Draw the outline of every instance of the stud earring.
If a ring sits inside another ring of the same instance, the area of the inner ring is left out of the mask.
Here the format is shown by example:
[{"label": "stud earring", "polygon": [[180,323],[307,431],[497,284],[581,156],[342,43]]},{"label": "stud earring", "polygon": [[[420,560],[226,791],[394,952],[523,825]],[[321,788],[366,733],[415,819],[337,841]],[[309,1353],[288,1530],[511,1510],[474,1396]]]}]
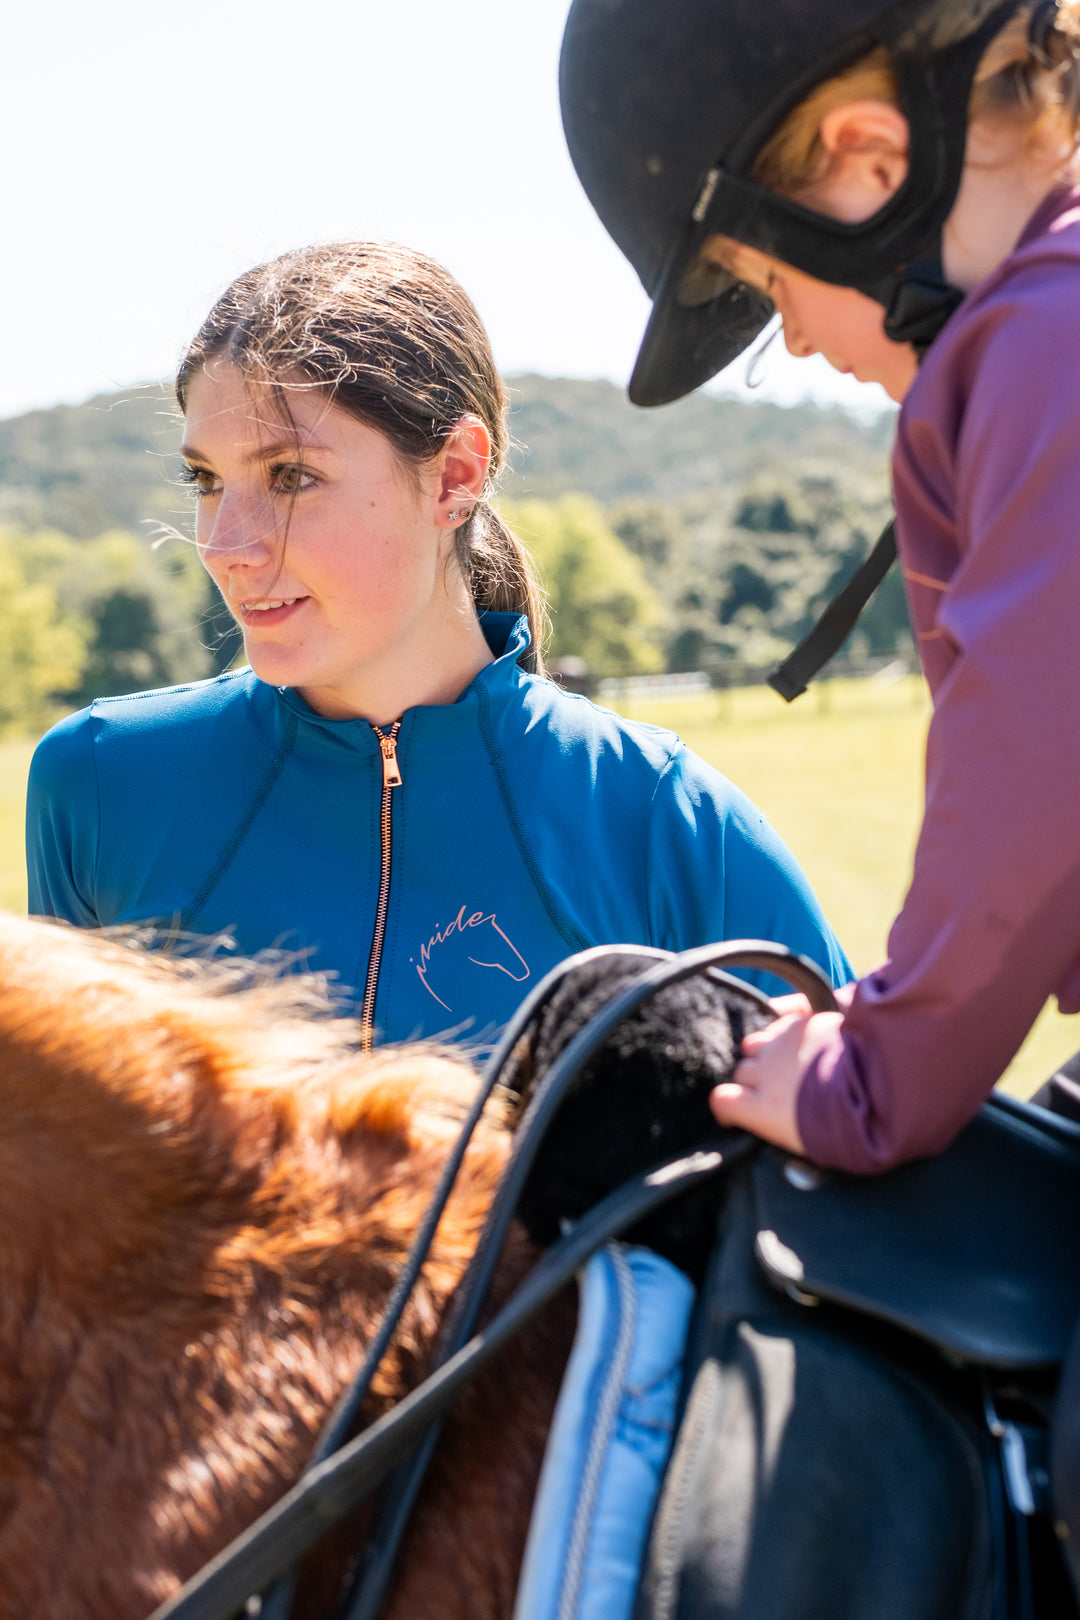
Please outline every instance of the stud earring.
[{"label": "stud earring", "polygon": [[460,513],[457,510],[453,510],[448,513],[448,522],[457,522]]}]

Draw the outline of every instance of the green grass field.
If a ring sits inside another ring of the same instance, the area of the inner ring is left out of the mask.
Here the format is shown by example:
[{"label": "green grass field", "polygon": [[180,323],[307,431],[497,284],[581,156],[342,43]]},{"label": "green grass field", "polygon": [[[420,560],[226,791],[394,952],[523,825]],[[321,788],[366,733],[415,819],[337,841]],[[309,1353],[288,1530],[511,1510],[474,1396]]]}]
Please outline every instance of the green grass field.
[{"label": "green grass field", "polygon": [[[887,686],[871,680],[824,682],[789,708],[766,687],[614,705],[630,716],[674,728],[696,750],[750,795],[788,843],[806,871],[857,970],[864,971],[882,961],[888,927],[907,886],[921,805],[923,740],[929,712],[922,682],[911,676]],[[26,896],[22,854],[23,805],[31,742],[0,743],[0,906],[25,910]],[[1065,1019],[1048,1005],[1003,1082],[1019,1096],[1032,1092],[1061,1060],[1080,1047],[1080,1020]]]}]

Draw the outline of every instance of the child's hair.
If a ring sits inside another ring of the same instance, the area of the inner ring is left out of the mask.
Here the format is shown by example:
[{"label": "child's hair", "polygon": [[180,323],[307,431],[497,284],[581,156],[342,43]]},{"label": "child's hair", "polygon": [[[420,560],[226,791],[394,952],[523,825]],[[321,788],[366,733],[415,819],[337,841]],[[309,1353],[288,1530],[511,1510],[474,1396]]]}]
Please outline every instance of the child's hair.
[{"label": "child's hair", "polygon": [[492,440],[491,464],[483,495],[454,534],[455,558],[478,609],[526,613],[533,640],[525,665],[540,671],[545,620],[543,596],[530,554],[503,522],[489,500],[509,447],[506,390],[494,364],[486,331],[470,299],[446,269],[425,255],[394,244],[361,241],[314,246],[290,252],[239,277],[218,300],[189,347],[177,374],[176,395],[183,411],[192,378],[213,358],[221,357],[240,368],[252,385],[265,388],[281,420],[293,426],[288,393],[297,386],[318,388],[329,401],[387,438],[406,472],[415,474],[437,457],[456,422],[469,413],[484,421]]},{"label": "child's hair", "polygon": [[[1036,0],[1019,11],[990,43],[978,67],[969,106],[969,118],[1018,118],[1029,125],[1029,135],[1055,128],[1071,151],[1075,147],[1080,129],[1080,0],[1061,0],[1047,27],[1032,40],[1032,16],[1040,6]],[[822,118],[834,108],[854,100],[877,99],[900,108],[900,99],[887,52],[879,47],[839,74],[820,84],[792,111],[757,155],[751,177],[771,190],[796,198],[824,177],[829,161],[819,136]]]}]

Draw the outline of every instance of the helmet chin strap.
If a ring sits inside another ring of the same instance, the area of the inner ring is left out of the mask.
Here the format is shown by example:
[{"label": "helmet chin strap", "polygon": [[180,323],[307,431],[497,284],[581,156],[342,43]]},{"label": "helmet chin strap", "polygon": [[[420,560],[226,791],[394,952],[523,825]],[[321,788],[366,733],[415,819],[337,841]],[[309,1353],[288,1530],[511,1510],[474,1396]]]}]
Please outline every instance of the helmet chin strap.
[{"label": "helmet chin strap", "polygon": [[[788,704],[803,693],[839,649],[897,558],[894,519],[890,519],[868,556],[827,605],[805,638],[765,676],[768,683]],[[945,280],[939,249],[935,256],[913,260],[895,275],[886,307],[884,330],[893,341],[912,345],[921,364],[929,347],[963,299],[965,293]],[[882,302],[888,290],[888,282],[874,292]]]},{"label": "helmet chin strap", "polygon": [[[929,346],[962,301],[964,292],[946,281],[942,261],[941,230],[932,251],[908,264],[896,275],[890,296],[885,301],[885,331],[893,341],[912,344],[921,362]],[[1038,0],[1029,21],[1029,40],[1033,52],[1051,66],[1048,44],[1049,36],[1057,21],[1060,0]]]},{"label": "helmet chin strap", "polygon": [[[921,364],[927,350],[964,298],[964,291],[946,280],[942,262],[941,229],[933,247],[926,256],[914,259],[888,279],[876,294],[886,309],[884,325],[887,336],[894,341],[912,345]],[[1029,26],[1029,39],[1033,50],[1051,65],[1047,42],[1058,16],[1059,0],[1039,0],[1033,11]]]},{"label": "helmet chin strap", "polygon": [[886,307],[884,326],[887,337],[896,342],[913,346],[920,362],[931,344],[964,298],[964,292],[945,280],[939,256],[934,259],[918,260],[906,266],[897,279]]}]

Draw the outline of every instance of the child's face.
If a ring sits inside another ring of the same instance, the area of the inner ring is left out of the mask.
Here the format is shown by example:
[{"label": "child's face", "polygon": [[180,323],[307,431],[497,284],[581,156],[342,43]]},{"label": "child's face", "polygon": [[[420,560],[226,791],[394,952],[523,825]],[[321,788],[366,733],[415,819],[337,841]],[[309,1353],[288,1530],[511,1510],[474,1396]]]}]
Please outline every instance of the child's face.
[{"label": "child's face", "polygon": [[[1059,134],[1034,142],[1030,129],[1015,122],[983,119],[969,125],[962,182],[942,233],[942,259],[947,280],[966,293],[979,283],[1013,248],[1029,218],[1060,175],[1064,158]],[[787,348],[797,357],[819,352],[839,371],[882,384],[893,399],[901,402],[916,374],[915,351],[885,337],[882,307],[856,290],[823,283],[763,253],[722,236],[708,237],[701,256],[767,293],[782,317]],[[801,204],[829,218],[848,224],[865,222],[886,205],[905,180],[908,170],[909,128],[905,116],[888,103],[869,99],[834,106],[821,120],[819,136],[826,159],[825,171],[791,195]]]},{"label": "child's face", "polygon": [[883,307],[858,291],[817,280],[764,253],[719,235],[708,239],[702,256],[765,293],[773,302],[782,321],[785,343],[790,353],[800,359],[819,352],[835,370],[863,381],[880,383],[892,399],[901,403],[916,374],[917,360],[911,345],[895,343],[885,335]]}]

